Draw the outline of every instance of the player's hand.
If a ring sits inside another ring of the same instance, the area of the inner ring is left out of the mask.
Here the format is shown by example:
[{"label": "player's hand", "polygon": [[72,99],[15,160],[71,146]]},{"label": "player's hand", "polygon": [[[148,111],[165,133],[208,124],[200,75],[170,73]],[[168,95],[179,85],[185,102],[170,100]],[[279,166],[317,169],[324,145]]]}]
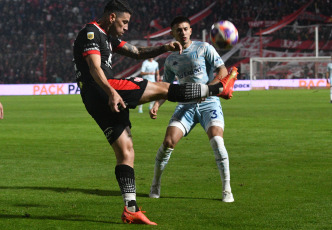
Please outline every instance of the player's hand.
[{"label": "player's hand", "polygon": [[151,120],[152,119],[156,119],[157,118],[158,106],[153,106],[151,110],[149,112]]},{"label": "player's hand", "polygon": [[125,103],[119,94],[115,91],[109,96],[109,100],[108,104],[110,107],[113,113],[114,112],[121,112],[119,111],[126,108],[126,104]]},{"label": "player's hand", "polygon": [[182,45],[177,41],[173,41],[167,44],[165,44],[166,50],[169,51],[179,51],[179,54],[183,53],[182,52]]}]

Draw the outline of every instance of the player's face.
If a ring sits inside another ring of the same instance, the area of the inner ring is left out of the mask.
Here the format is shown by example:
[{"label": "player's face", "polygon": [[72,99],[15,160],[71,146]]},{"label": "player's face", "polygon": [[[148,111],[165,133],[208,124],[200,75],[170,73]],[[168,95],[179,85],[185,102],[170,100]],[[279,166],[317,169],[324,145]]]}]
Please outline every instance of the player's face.
[{"label": "player's face", "polygon": [[112,20],[112,15],[110,21],[114,20],[110,27],[109,33],[113,36],[116,37],[120,37],[128,30],[128,26],[131,16],[129,13],[126,12],[122,13],[118,13],[116,16],[115,13]]},{"label": "player's face", "polygon": [[180,42],[183,47],[186,48],[191,44],[190,35],[191,37],[192,32],[192,28],[191,28],[189,23],[185,22],[181,23],[180,23],[173,26],[172,29],[171,33],[174,38],[179,42]]}]

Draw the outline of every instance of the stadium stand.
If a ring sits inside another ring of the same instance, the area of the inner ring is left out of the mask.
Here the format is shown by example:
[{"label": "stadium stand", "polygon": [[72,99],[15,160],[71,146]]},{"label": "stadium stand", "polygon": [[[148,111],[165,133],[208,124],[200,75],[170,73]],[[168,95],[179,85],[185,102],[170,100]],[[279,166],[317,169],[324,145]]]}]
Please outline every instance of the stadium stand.
[{"label": "stadium stand", "polygon": [[[85,0],[86,1],[70,0],[57,1],[53,0],[2,0],[0,4],[0,14],[2,19],[0,22],[1,38],[0,49],[0,84],[33,83],[50,83],[75,82],[72,62],[72,45],[76,35],[84,23],[91,21],[101,14],[105,1]],[[274,0],[268,1],[250,0],[217,0],[211,14],[193,26],[193,39],[201,39],[203,28],[208,29],[216,21],[224,19],[231,21],[238,27],[240,38],[250,37],[258,28],[250,28],[248,22],[267,21],[280,21],[286,16],[292,13],[309,1],[303,0]],[[129,33],[124,36],[123,40],[129,41],[143,39],[147,35],[155,32],[162,28],[168,27],[169,23],[173,17],[180,14],[190,16],[205,8],[215,1],[211,0],[190,0],[168,1],[146,0],[129,0],[135,12],[130,23]],[[330,24],[332,13],[329,0],[315,0],[306,10],[306,14],[296,20],[297,25],[311,25],[317,23]],[[115,66],[114,70],[117,74],[136,62],[126,58],[121,60],[121,64]],[[330,29],[320,33],[320,41],[326,41],[331,40],[331,26]],[[289,34],[284,30],[273,35],[277,39],[290,39]],[[295,37],[291,39],[312,39],[312,34],[301,33],[302,38]],[[328,17],[330,21],[318,21],[317,16]],[[237,62],[240,58],[238,54],[237,58],[229,60],[230,64]],[[327,51],[331,56],[331,47],[327,47]],[[159,64],[163,66],[163,59],[159,59]],[[273,48],[278,50],[278,46]]]}]

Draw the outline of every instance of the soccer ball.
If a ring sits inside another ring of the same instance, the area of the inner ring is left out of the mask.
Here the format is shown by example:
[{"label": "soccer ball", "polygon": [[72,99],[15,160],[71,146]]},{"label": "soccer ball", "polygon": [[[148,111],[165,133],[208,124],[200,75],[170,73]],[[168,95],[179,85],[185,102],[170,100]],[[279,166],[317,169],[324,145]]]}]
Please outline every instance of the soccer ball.
[{"label": "soccer ball", "polygon": [[235,45],[238,41],[238,32],[234,24],[229,21],[225,20],[226,21],[220,21],[216,23],[213,24],[210,33],[210,38],[213,44],[216,48],[222,49],[226,49],[230,48]]}]

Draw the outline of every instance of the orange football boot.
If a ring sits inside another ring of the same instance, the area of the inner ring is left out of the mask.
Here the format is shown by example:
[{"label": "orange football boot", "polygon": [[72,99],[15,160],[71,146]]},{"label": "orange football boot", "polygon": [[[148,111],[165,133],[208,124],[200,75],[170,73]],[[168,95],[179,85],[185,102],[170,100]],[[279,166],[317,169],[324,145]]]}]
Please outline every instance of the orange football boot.
[{"label": "orange football boot", "polygon": [[222,83],[223,87],[223,90],[220,94],[216,95],[225,99],[229,99],[232,98],[233,88],[234,84],[237,79],[238,72],[236,67],[231,67],[230,73],[224,78],[223,78],[219,81]]},{"label": "orange football boot", "polygon": [[143,213],[144,212],[145,214],[145,211],[138,210],[140,211],[136,212],[132,212],[128,211],[127,207],[125,205],[121,218],[124,223],[133,224],[142,224],[153,225],[157,225],[156,223],[149,220]]}]

